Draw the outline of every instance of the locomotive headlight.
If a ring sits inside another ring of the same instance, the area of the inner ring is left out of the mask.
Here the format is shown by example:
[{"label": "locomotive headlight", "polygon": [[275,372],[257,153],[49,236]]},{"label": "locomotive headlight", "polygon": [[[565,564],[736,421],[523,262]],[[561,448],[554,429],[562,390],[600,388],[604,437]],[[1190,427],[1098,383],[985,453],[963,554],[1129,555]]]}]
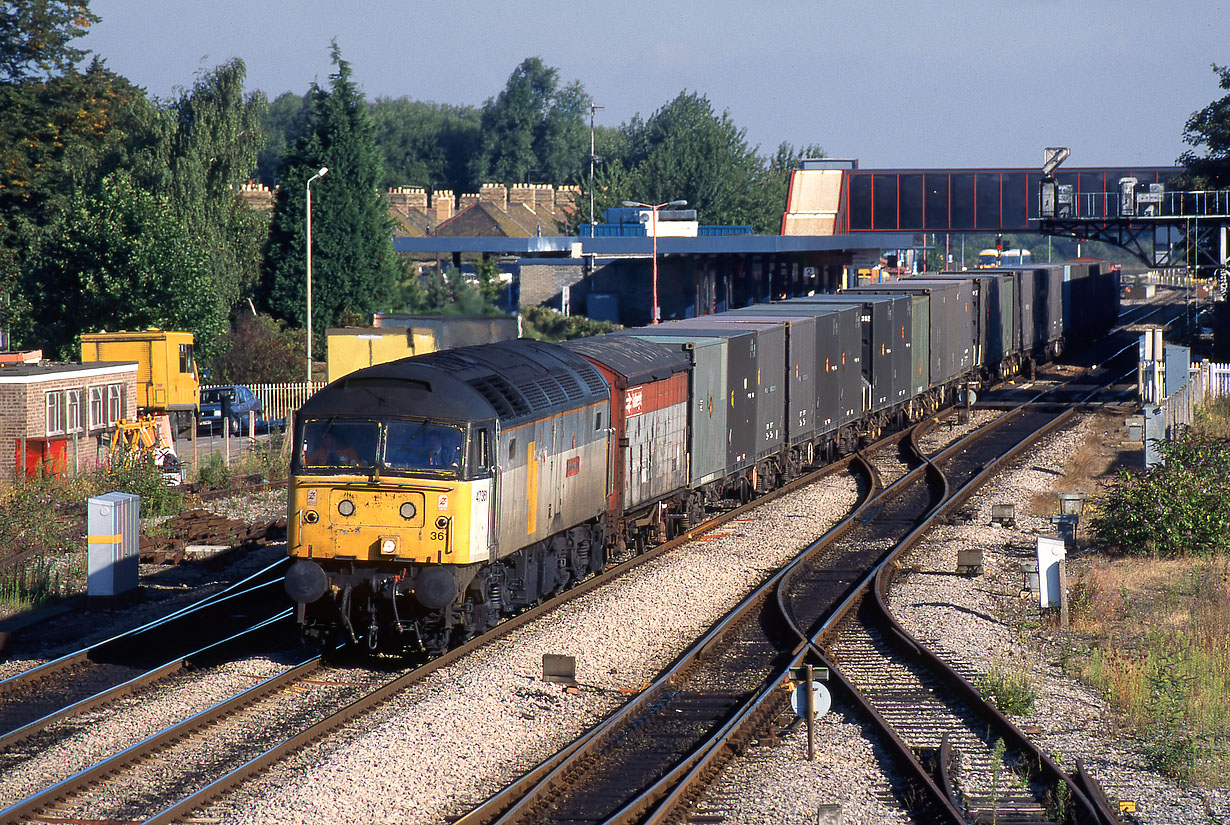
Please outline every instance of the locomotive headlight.
[{"label": "locomotive headlight", "polygon": [[319,519],[319,514],[313,510],[307,510],[302,517],[304,521],[309,524],[316,524]]},{"label": "locomotive headlight", "polygon": [[399,512],[402,518],[406,520],[412,520],[417,514],[417,510],[415,506],[412,502],[405,502],[400,507]]},{"label": "locomotive headlight", "polygon": [[393,555],[397,554],[398,544],[397,538],[392,536],[381,536],[379,545],[380,553],[384,555]]},{"label": "locomotive headlight", "polygon": [[343,499],[337,504],[337,509],[340,515],[344,517],[348,517],[354,514],[356,508],[354,502],[348,499]]},{"label": "locomotive headlight", "polygon": [[449,519],[447,516],[439,516],[436,520],[436,527],[442,530],[448,527]]}]

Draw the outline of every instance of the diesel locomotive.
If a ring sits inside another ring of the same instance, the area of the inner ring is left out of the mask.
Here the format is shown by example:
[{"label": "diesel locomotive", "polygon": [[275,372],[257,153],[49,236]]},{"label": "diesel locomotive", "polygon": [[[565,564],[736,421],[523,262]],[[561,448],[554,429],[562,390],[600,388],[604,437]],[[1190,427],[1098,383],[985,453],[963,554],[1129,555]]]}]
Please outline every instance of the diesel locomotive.
[{"label": "diesel locomotive", "polygon": [[1100,260],[946,273],[771,303],[558,344],[518,340],[438,352],[366,368],[334,381],[307,401],[296,416],[289,487],[287,592],[297,604],[303,637],[323,647],[349,643],[392,654],[442,651],[600,570],[614,553],[637,551],[690,529],[714,510],[749,500],[899,424],[916,420],[943,406],[964,386],[1003,377],[1054,357],[1068,344],[1109,330],[1118,314],[1118,270]]}]

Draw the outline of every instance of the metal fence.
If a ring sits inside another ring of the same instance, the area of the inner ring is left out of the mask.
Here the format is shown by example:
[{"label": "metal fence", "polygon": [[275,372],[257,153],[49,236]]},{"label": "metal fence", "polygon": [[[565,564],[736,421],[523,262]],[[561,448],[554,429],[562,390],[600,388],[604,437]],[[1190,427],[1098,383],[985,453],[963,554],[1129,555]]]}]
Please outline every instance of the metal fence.
[{"label": "metal fence", "polygon": [[1187,426],[1193,422],[1196,408],[1212,403],[1220,398],[1230,396],[1230,365],[1204,361],[1190,367],[1188,383],[1163,401],[1160,405],[1163,411],[1167,436],[1172,438],[1178,427]]},{"label": "metal fence", "polygon": [[[191,434],[177,437],[176,451],[185,469],[185,476],[191,476],[196,469],[209,463],[216,454],[228,466],[243,465],[254,451],[275,449],[285,455],[285,449],[277,449],[283,436],[283,431],[291,426],[293,415],[311,395],[325,386],[325,382],[260,384],[247,385],[260,400],[263,419],[271,426],[258,427],[256,434],[249,434],[246,424],[242,429],[242,435],[230,436],[227,427],[208,437],[198,433],[197,439],[192,439]],[[209,385],[201,387],[202,391],[210,389]]]},{"label": "metal fence", "polygon": [[[298,383],[261,384],[247,385],[261,401],[264,419],[269,420],[283,420],[289,426],[291,414],[301,406],[314,393],[325,386],[324,382]],[[202,391],[214,388],[210,386],[201,386]]]}]

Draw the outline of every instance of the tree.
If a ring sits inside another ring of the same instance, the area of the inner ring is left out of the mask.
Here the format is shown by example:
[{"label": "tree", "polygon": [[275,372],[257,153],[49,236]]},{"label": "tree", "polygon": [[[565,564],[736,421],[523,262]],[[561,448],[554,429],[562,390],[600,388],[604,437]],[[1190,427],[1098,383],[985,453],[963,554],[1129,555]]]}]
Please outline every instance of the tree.
[{"label": "tree", "polygon": [[226,309],[213,282],[208,256],[199,242],[185,234],[168,200],[135,185],[130,174],[120,169],[104,178],[95,192],[78,193],[35,244],[31,258],[36,263],[24,272],[21,293],[28,303],[23,339],[40,342],[55,357],[76,358],[80,332],[154,327],[191,330],[206,358],[226,326]]},{"label": "tree", "polygon": [[[1195,150],[1187,150],[1178,159],[1178,163],[1186,167],[1196,186],[1213,189],[1230,186],[1230,93],[1192,114],[1186,124],[1183,136],[1185,142],[1197,149],[1204,148],[1203,154],[1198,155]],[[1213,71],[1219,76],[1219,88],[1230,91],[1230,67],[1213,65]]]},{"label": "tree", "polygon": [[487,101],[482,110],[480,146],[473,167],[477,182],[501,182],[506,184],[522,182],[580,183],[583,170],[587,170],[588,130],[584,116],[588,111],[591,99],[576,81],[561,89],[558,80],[558,71],[543,64],[540,58],[532,57],[523,61],[510,76],[503,91],[495,98]]},{"label": "tree", "polygon": [[306,348],[305,331],[288,329],[284,323],[266,315],[254,315],[244,307],[233,313],[230,329],[222,338],[217,355],[207,362],[213,383],[231,383],[252,384],[302,381]]},{"label": "tree", "polygon": [[18,84],[68,73],[84,58],[87,52],[70,46],[71,41],[86,34],[87,29],[101,19],[88,9],[88,0],[6,0],[0,14],[0,83]]},{"label": "tree", "polygon": [[368,107],[352,78],[351,68],[334,42],[331,51],[336,68],[327,91],[314,84],[310,92],[311,113],[306,130],[292,145],[282,160],[281,185],[275,203],[263,268],[262,297],[274,317],[301,325],[306,321],[306,183],[322,167],[328,167],[328,176],[313,183],[313,334],[322,337],[326,328],[349,319],[368,318],[374,310],[385,306],[404,272],[392,248],[392,224],[385,199],[379,188],[382,169]]},{"label": "tree", "polygon": [[291,144],[306,130],[311,110],[309,94],[298,95],[286,91],[271,101],[263,113],[261,125],[266,137],[264,144],[258,155],[257,168],[258,179],[272,190],[278,184],[281,160]]},{"label": "tree", "polygon": [[[686,199],[704,223],[751,225],[756,232],[778,232],[784,201],[786,168],[771,172],[770,165],[746,141],[745,130],[736,127],[726,112],[716,116],[707,97],[685,91],[645,121],[636,116],[624,129],[627,152],[621,163],[628,173],[621,182],[622,198],[650,203]],[[778,164],[786,165],[794,151],[785,146],[779,150]]]},{"label": "tree", "polygon": [[228,309],[253,290],[259,276],[260,252],[266,233],[265,218],[248,207],[239,194],[239,186],[250,178],[257,166],[258,151],[265,140],[260,120],[267,104],[262,93],[244,95],[245,66],[241,60],[234,59],[199,77],[191,88],[161,110],[156,156],[147,166],[143,182],[153,191],[164,194],[180,219],[186,232],[204,243],[216,288]]},{"label": "tree", "polygon": [[442,105],[399,98],[395,99],[377,99],[371,106],[377,144],[382,154],[385,172],[383,185],[387,187],[410,185],[433,189],[448,189],[454,191],[475,191],[480,182],[471,177],[471,160],[477,154],[480,129],[480,112],[475,107]]}]

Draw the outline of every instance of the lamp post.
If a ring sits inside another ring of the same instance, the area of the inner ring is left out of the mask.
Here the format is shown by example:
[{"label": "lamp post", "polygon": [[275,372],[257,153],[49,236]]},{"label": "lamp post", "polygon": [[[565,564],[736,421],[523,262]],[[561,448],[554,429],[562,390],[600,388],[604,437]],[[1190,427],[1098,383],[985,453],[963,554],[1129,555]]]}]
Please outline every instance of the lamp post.
[{"label": "lamp post", "polygon": [[658,297],[657,290],[658,274],[657,245],[658,225],[657,212],[663,208],[679,208],[687,205],[687,200],[676,200],[655,205],[638,202],[628,201],[621,202],[624,207],[643,208],[651,210],[653,227],[652,239],[652,290],[651,323],[655,325],[659,323],[658,314]]},{"label": "lamp post", "polygon": [[328,168],[323,166],[308,179],[306,186],[306,285],[307,321],[306,325],[307,335],[307,358],[306,373],[307,385],[309,392],[312,381],[312,217],[311,184],[328,173]]},{"label": "lamp post", "polygon": [[594,234],[593,226],[596,225],[594,203],[594,183],[595,165],[596,157],[595,153],[594,130],[594,115],[597,110],[604,109],[604,106],[598,105],[590,103],[591,115],[590,131],[591,141],[590,164],[589,178],[590,222],[591,227],[590,234],[591,239]]}]

